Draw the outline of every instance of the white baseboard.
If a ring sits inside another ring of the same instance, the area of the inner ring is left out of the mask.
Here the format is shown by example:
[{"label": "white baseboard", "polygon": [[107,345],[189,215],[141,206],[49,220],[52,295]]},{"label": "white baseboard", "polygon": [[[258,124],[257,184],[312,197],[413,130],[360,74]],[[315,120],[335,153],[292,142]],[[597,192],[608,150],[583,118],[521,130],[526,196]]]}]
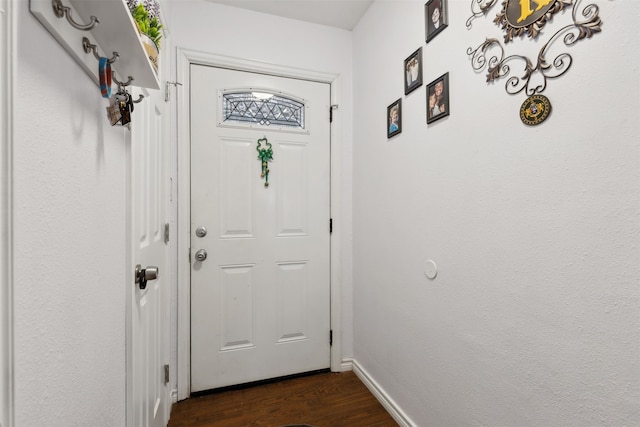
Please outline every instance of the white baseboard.
[{"label": "white baseboard", "polygon": [[352,371],[353,369],[353,359],[351,358],[344,358],[346,359],[342,359],[340,366],[339,372],[345,372]]},{"label": "white baseboard", "polygon": [[344,359],[342,365],[346,365],[346,362],[349,361],[353,371],[356,375],[376,398],[399,425],[403,427],[414,427],[416,426],[397,404],[365,370],[353,359]]}]

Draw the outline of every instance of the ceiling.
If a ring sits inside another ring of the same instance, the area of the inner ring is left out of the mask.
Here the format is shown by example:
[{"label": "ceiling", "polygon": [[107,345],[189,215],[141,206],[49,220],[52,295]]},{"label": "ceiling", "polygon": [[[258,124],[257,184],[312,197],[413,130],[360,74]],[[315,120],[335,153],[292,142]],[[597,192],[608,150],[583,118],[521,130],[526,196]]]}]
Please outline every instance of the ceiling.
[{"label": "ceiling", "polygon": [[207,0],[212,2],[269,14],[348,30],[352,30],[374,0]]}]

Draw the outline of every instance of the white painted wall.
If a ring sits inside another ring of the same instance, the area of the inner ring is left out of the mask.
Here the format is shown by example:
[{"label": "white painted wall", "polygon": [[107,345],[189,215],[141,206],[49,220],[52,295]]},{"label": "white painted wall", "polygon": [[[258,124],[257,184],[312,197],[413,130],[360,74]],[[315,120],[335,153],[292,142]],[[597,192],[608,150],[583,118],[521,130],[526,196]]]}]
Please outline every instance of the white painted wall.
[{"label": "white painted wall", "polygon": [[126,237],[127,148],[124,128],[109,126],[106,119],[106,101],[100,97],[99,89],[29,12],[27,0],[16,3],[18,19],[17,82],[15,105],[14,178],[15,388],[15,426],[125,426],[125,287],[132,273],[126,270],[129,243]]},{"label": "white painted wall", "polygon": [[[339,219],[334,222],[334,227],[340,227],[342,259],[340,273],[342,288],[342,352],[344,357],[352,357],[352,275],[351,187],[352,137],[352,79],[351,32],[334,28],[287,19],[199,0],[180,0],[172,3],[172,41],[174,46],[186,49],[306,70],[342,75],[340,93],[339,108],[335,113],[339,115],[341,133],[340,172],[342,182]],[[171,308],[175,317],[177,307],[175,301]],[[175,343],[175,324],[171,342]],[[177,349],[172,349],[172,354],[177,354]],[[188,141],[177,141],[182,144]]]},{"label": "white painted wall", "polygon": [[[521,124],[517,113],[526,96],[507,96],[503,82],[487,86],[484,75],[473,73],[465,49],[478,46],[488,36],[501,38],[500,30],[491,22],[498,10],[474,22],[471,31],[465,28],[472,0],[450,0],[450,26],[427,45],[424,41],[423,1],[376,1],[354,31],[354,226],[354,347],[356,360],[419,426],[533,426],[640,425],[640,315],[640,157],[636,107],[640,98],[638,51],[640,3],[630,0],[598,1],[604,31],[568,50],[575,62],[567,75],[550,82],[546,93],[554,107],[546,123],[532,129]],[[427,127],[425,87],[403,96],[402,61],[421,45],[424,49],[425,83],[450,71],[452,115]],[[386,137],[386,107],[400,97],[403,101],[403,133],[388,141]],[[436,280],[425,279],[422,263],[432,258],[440,268]],[[551,32],[568,18],[567,12],[546,27]]]}]

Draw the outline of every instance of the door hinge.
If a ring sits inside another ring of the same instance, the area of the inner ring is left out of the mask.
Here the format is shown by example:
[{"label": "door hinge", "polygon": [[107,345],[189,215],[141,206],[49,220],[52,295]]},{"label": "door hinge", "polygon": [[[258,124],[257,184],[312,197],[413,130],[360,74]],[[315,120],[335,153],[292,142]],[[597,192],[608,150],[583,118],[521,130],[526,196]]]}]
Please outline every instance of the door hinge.
[{"label": "door hinge", "polygon": [[167,244],[169,243],[170,237],[170,227],[169,223],[165,223],[164,230],[164,243]]},{"label": "door hinge", "polygon": [[333,222],[332,218],[330,218],[329,223],[329,230],[331,234],[333,230]]},{"label": "door hinge", "polygon": [[331,124],[333,120],[333,109],[334,108],[330,107],[329,116],[329,120]]},{"label": "door hinge", "polygon": [[169,383],[170,379],[170,368],[168,364],[165,364],[164,367],[164,382],[165,384]]},{"label": "door hinge", "polygon": [[331,329],[329,332],[329,343],[331,347],[333,343],[333,332]]},{"label": "door hinge", "polygon": [[330,105],[329,118],[330,123],[332,123],[333,119],[333,110],[338,108],[338,105],[336,104],[332,104],[334,105]]},{"label": "door hinge", "polygon": [[188,251],[188,258],[190,264],[191,262],[191,248],[189,248]]}]

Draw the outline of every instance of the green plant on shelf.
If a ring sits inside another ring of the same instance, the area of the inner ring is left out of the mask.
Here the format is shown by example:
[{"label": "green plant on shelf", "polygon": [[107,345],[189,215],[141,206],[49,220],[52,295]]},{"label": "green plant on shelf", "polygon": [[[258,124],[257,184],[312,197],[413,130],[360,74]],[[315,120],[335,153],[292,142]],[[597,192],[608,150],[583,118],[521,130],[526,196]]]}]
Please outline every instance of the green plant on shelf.
[{"label": "green plant on shelf", "polygon": [[159,50],[160,48],[160,40],[163,36],[161,31],[163,27],[155,11],[152,16],[143,3],[131,4],[130,2],[130,9],[132,16],[137,24],[141,33],[147,35],[156,45]]}]

